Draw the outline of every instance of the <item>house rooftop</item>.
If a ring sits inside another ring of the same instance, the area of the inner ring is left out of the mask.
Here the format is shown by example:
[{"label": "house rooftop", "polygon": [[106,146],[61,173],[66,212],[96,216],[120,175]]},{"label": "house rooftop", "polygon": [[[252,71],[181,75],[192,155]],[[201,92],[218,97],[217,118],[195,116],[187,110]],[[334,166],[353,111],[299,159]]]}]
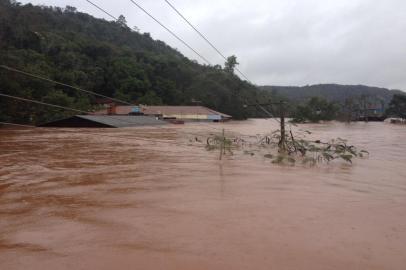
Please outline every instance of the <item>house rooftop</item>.
[{"label": "house rooftop", "polygon": [[[177,114],[202,115],[218,115],[224,118],[231,118],[231,116],[214,110],[208,108],[203,106],[140,106],[140,111],[147,115],[173,115]],[[132,112],[133,106],[115,106],[115,113],[118,115],[127,115]],[[104,115],[108,114],[108,109],[104,109],[94,113],[94,115]]]},{"label": "house rooftop", "polygon": [[77,115],[71,117],[47,123],[40,125],[42,127],[84,127],[82,128],[90,127],[113,128],[131,127],[148,126],[157,125],[161,125],[168,124],[164,121],[158,120],[156,118],[147,116],[141,116],[119,115]]}]

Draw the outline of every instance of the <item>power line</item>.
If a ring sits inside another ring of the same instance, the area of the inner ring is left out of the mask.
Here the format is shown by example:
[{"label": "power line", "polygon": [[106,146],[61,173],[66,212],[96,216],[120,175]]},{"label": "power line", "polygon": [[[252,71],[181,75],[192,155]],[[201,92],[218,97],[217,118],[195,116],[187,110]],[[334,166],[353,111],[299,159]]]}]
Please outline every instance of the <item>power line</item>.
[{"label": "power line", "polygon": [[[194,49],[182,39],[178,36],[171,30],[153,16],[152,15],[152,14],[147,11],[137,3],[132,0],[130,0],[130,1],[156,22],[187,47],[191,50],[208,64],[211,65],[210,61],[209,61]],[[223,59],[227,61],[227,57],[224,56],[204,35],[185,18],[169,1],[165,0],[170,7],[175,10],[175,12],[185,20],[200,36],[216,51]],[[89,0],[84,0],[86,1],[107,15],[117,21],[119,19],[98,5],[93,2]],[[235,70],[249,82],[252,84],[252,83],[246,75],[236,67],[235,66]]]},{"label": "power line", "polygon": [[[198,56],[208,64],[211,65],[210,61],[208,60],[199,53],[194,49],[187,43],[157,19],[153,16],[141,6],[137,3],[132,0],[129,0],[140,9],[151,18],[167,31],[172,35],[178,40],[191,50]],[[84,0],[86,1],[104,13],[112,18],[117,21],[118,19],[110,13],[93,2],[89,0]]]},{"label": "power line", "polygon": [[[16,72],[39,79],[40,79],[57,84],[87,93],[103,97],[115,101],[130,105],[134,105],[133,104],[120,100],[103,95],[77,87],[62,83],[30,73],[19,70],[3,65],[0,66],[0,67],[7,70]],[[159,21],[133,0],[129,0],[150,17],[189,48],[210,65],[210,62],[179,37],[168,28]],[[79,112],[87,114],[88,112],[61,106],[33,100],[2,94],[0,94],[3,96],[20,100],[49,106]],[[118,19],[99,6],[89,0],[85,0],[109,16],[116,20]],[[220,53],[223,57],[225,56]],[[121,119],[120,120],[127,122]]]},{"label": "power line", "polygon": [[[88,112],[76,109],[58,105],[53,104],[39,101],[37,100],[28,99],[20,97],[0,93],[0,96],[22,101],[29,102],[37,104],[44,105],[57,108],[62,109],[73,111],[81,113],[88,114]],[[124,119],[119,118],[119,116],[110,115],[110,117],[112,117],[117,120],[126,123],[133,123],[129,121],[127,121]],[[186,133],[185,131],[185,134],[196,135],[192,133]],[[18,125],[16,124],[8,123],[11,125]],[[163,129],[163,127],[158,127],[161,129]],[[6,124],[5,121],[4,124]],[[32,127],[34,126],[29,126]]]},{"label": "power line", "polygon": [[[210,61],[209,61],[194,49],[182,39],[178,36],[171,30],[162,23],[157,19],[150,13],[137,3],[135,1],[131,0],[130,1],[146,14],[167,31],[191,50],[208,64],[211,65]],[[89,0],[85,0],[109,16],[116,20],[118,19],[112,15],[104,9],[99,6],[91,1]],[[226,60],[228,60],[227,59],[223,56]]]},{"label": "power line", "polygon": [[171,30],[162,23],[136,2],[133,0],[129,0],[147,15],[151,18],[162,27],[167,31],[179,41],[191,50],[197,55],[205,62],[209,65],[211,65],[210,61],[208,60],[198,52],[194,49],[187,43],[181,38],[177,35]]},{"label": "power line", "polygon": [[66,87],[90,94],[101,97],[106,98],[110,100],[122,103],[129,105],[135,105],[128,102],[118,99],[114,98],[91,91],[87,90],[77,87],[63,83],[47,78],[35,74],[20,70],[4,65],[0,65],[0,68],[10,71],[25,75],[31,77],[35,78],[49,82]]},{"label": "power line", "polygon": [[[57,108],[62,109],[73,111],[85,114],[89,114],[89,112],[68,107],[52,104],[35,100],[18,97],[0,93],[0,96],[4,96],[5,97],[14,99],[22,101],[34,103],[48,106]],[[127,121],[124,119],[119,118],[118,116],[110,115],[113,118],[124,123],[133,123],[129,121]]]},{"label": "power line", "polygon": [[[213,43],[203,34],[183,15],[172,3],[167,0],[163,0],[186,22],[202,39],[203,39],[226,61],[228,60],[227,58]],[[235,66],[235,70],[250,83],[253,84],[249,78],[241,71],[236,67]],[[278,123],[280,122],[276,119],[272,117],[275,117],[268,111],[259,104],[257,104],[261,109],[273,119],[275,119]]]},{"label": "power line", "polygon": [[[2,96],[22,101],[34,103],[53,107],[63,109],[79,112],[87,114],[88,113],[84,111],[71,108],[62,106],[34,100],[18,97],[0,93],[0,96]],[[133,138],[145,141],[155,142],[166,143],[177,145],[190,146],[189,144],[172,142],[159,140],[149,139],[137,137],[133,137]],[[0,124],[11,125],[15,126],[28,127],[32,128],[35,126],[17,124],[5,122],[0,122]],[[184,132],[184,134],[187,134],[196,136],[197,134],[193,133]],[[115,136],[104,135],[100,135],[98,136],[113,137]],[[118,120],[122,120],[122,119],[117,118]],[[202,135],[198,134],[199,136],[204,136]],[[123,120],[124,122],[128,122],[126,121]]]},{"label": "power line", "polygon": [[96,4],[91,1],[87,0],[84,1],[86,1],[98,9],[112,18],[116,21],[118,21],[118,17],[117,19],[116,17],[112,15],[108,12]]},{"label": "power line", "polygon": [[[186,46],[190,49],[196,54],[204,60],[210,65],[211,65],[209,61],[201,55],[189,45],[175,34],[174,32],[169,29],[158,20],[154,17],[137,3],[132,0],[130,0],[130,1],[156,22],[162,27],[165,29]],[[106,14],[116,20],[118,19],[112,15],[104,9],[99,6],[91,1],[89,0],[85,0]],[[212,47],[215,48],[218,53],[226,60],[228,59],[223,55],[222,55],[220,51],[216,49],[214,45],[211,44]],[[226,89],[226,88],[217,83],[218,82],[212,81],[219,86],[224,89]],[[169,2],[167,3],[176,10],[179,14],[179,15],[183,17]],[[211,43],[210,42],[205,38],[207,42]],[[241,73],[244,77],[245,77],[245,75]],[[194,29],[193,25],[189,24],[193,27]],[[203,38],[205,37],[201,34]],[[187,21],[185,17],[184,19]],[[249,81],[247,77],[246,79]],[[194,30],[198,31],[197,29]],[[238,71],[237,67],[236,70]]]},{"label": "power line", "polygon": [[226,58],[205,36],[192,24],[190,22],[178,9],[174,7],[174,5],[169,2],[170,1],[164,0],[183,20],[199,34],[220,56],[222,56],[225,60]]},{"label": "power line", "polygon": [[[208,40],[208,38],[197,29],[181,12],[171,3],[167,0],[163,0],[185,21],[201,38],[202,38],[220,55],[223,59],[227,61],[228,60],[226,56],[215,46],[214,46],[212,42]],[[240,74],[249,82],[252,84],[252,83],[244,73],[240,71],[236,66],[235,69]]]},{"label": "power line", "polygon": [[[183,40],[179,37],[162,23],[153,16],[141,6],[133,0],[129,0],[157,23],[171,34],[185,45],[206,62],[210,65],[212,64],[204,57],[195,50]],[[182,15],[178,9],[172,4],[169,1],[165,0],[166,3],[184,20],[215,50],[220,56],[226,60],[227,60],[223,53],[222,53],[214,46],[212,42],[211,42],[192,24],[189,21],[186,17]],[[110,13],[109,13],[100,7],[88,0],[85,0],[88,2],[92,4],[100,10],[104,12],[106,14],[114,18],[116,17],[110,15]],[[235,69],[250,83],[252,84],[252,83],[244,73],[243,73],[236,67]],[[218,85],[223,88],[225,87],[220,86],[217,82],[214,82]]]},{"label": "power line", "polygon": [[265,109],[262,105],[258,104],[256,104],[257,106],[269,116],[272,118],[270,119],[273,119],[279,123],[281,122],[276,118],[275,117],[272,113]]},{"label": "power line", "polygon": [[[6,70],[14,72],[38,79],[53,83],[74,89],[75,90],[85,92],[85,93],[103,97],[111,100],[114,101],[127,104],[127,105],[136,106],[136,105],[125,101],[113,98],[87,90],[77,87],[56,81],[35,74],[20,70],[4,65],[0,65],[0,68],[2,68]],[[79,112],[83,113],[88,114],[88,112],[83,111],[66,107],[34,100],[31,100],[24,98],[12,96],[0,93],[0,95],[11,98],[17,99],[23,101],[31,102],[43,105],[46,105],[58,108],[62,108]],[[119,118],[119,116],[110,115],[110,116],[119,121],[126,123],[133,123],[128,121],[124,119]]]},{"label": "power line", "polygon": [[6,122],[0,122],[0,124],[5,125],[16,126],[23,127],[36,128],[35,126],[29,125],[18,124]]},{"label": "power line", "polygon": [[[128,102],[107,96],[91,91],[63,83],[52,80],[41,76],[23,71],[3,65],[0,65],[0,68],[6,69],[6,70],[14,72],[25,75],[31,77],[39,79],[59,85],[60,85],[79,91],[109,99],[110,100],[122,103],[133,106],[137,106],[133,104]],[[39,104],[46,105],[59,108],[63,108],[74,111],[83,113],[88,114],[88,112],[83,111],[66,107],[62,107],[58,105],[51,104],[38,101],[30,100],[18,97],[15,97],[15,99],[19,99],[23,101],[27,101]],[[117,117],[111,116],[119,121],[126,123],[132,123],[130,122],[125,120]],[[7,96],[11,98],[13,96],[10,96],[2,94],[2,95]]]},{"label": "power line", "polygon": [[[38,104],[45,105],[53,107],[65,109],[84,113],[88,113],[87,112],[62,106],[52,104],[24,98],[8,95],[0,93],[0,96],[2,96],[18,100],[35,103]],[[180,145],[188,146],[188,145],[180,143],[173,142],[160,140],[149,139],[137,137],[131,137],[133,138],[145,141],[156,142],[173,144]],[[36,126],[18,124],[6,122],[0,122],[0,124],[16,126],[27,127],[33,128]],[[100,135],[98,136],[113,137],[115,136],[103,135],[98,134]]]},{"label": "power line", "polygon": [[35,100],[28,99],[14,96],[9,95],[1,93],[0,92],[0,96],[1,96],[18,100],[28,102],[44,105],[54,107],[56,108],[68,110],[83,113],[88,114],[88,112],[72,108],[62,106],[48,103]]}]

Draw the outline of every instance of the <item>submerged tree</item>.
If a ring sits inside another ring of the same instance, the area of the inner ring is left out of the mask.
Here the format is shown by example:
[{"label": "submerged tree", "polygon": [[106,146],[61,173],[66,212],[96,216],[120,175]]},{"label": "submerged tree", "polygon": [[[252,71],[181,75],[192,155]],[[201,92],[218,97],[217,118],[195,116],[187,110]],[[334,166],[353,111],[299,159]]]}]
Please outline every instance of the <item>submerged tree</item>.
[{"label": "submerged tree", "polygon": [[[299,162],[305,165],[309,165],[313,166],[323,162],[328,163],[334,160],[342,160],[350,164],[354,158],[363,158],[370,154],[364,150],[358,150],[355,146],[348,144],[347,140],[339,138],[324,142],[320,140],[313,140],[307,139],[305,134],[301,134],[294,137],[292,131],[285,134],[284,140],[281,140],[281,132],[277,130],[268,135],[246,136],[232,136],[227,137],[223,135],[213,135],[206,140],[206,149],[210,151],[216,150],[220,150],[223,155],[229,154],[232,155],[240,150],[245,154],[252,156],[262,156],[266,159],[270,159],[273,164],[288,164],[293,165]],[[196,138],[194,142],[203,142],[203,140]],[[285,142],[283,146],[279,143],[282,141]],[[305,133],[310,134],[307,130]]]},{"label": "submerged tree", "polygon": [[[347,140],[339,138],[324,142],[320,140],[308,139],[305,137],[313,133],[309,131],[298,130],[294,135],[291,125],[288,131],[285,122],[284,110],[285,102],[273,103],[279,104],[281,113],[280,120],[280,130],[277,130],[268,135],[263,135],[249,136],[245,135],[226,138],[224,128],[221,136],[217,135],[213,135],[207,139],[206,150],[220,149],[220,160],[222,155],[228,153],[233,154],[233,149],[238,150],[244,150],[244,153],[252,156],[259,154],[266,158],[271,159],[273,163],[288,163],[292,165],[296,163],[296,161],[301,160],[303,164],[307,164],[314,165],[320,162],[328,162],[338,159],[351,163],[353,158],[358,157],[362,158],[370,153],[364,150],[358,151],[355,146],[348,144]],[[197,138],[195,141],[199,141]]]}]

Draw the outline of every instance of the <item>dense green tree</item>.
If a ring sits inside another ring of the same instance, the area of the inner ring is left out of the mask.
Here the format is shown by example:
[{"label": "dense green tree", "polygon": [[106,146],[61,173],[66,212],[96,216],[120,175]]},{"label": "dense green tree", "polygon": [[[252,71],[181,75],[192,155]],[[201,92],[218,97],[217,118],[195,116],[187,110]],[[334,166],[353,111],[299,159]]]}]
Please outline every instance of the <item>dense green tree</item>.
[{"label": "dense green tree", "polygon": [[237,65],[239,65],[239,63],[237,61],[237,57],[234,55],[227,57],[227,62],[226,60],[224,69],[225,71],[230,73],[234,73],[234,70]]},{"label": "dense green tree", "polygon": [[125,17],[126,16],[120,15],[118,18],[117,23],[124,27],[127,27],[127,21]]},{"label": "dense green tree", "polygon": [[406,95],[402,94],[395,94],[392,99],[387,110],[387,114],[390,116],[394,116],[406,119]]},{"label": "dense green tree", "polygon": [[293,122],[312,122],[327,121],[335,119],[340,108],[335,103],[326,101],[327,100],[317,97],[312,97],[307,103],[302,105],[298,105],[293,115]]},{"label": "dense green tree", "polygon": [[65,12],[69,12],[73,13],[77,12],[77,9],[75,7],[67,5],[65,8]]},{"label": "dense green tree", "polygon": [[361,85],[349,85],[327,84],[318,84],[320,85],[294,86],[262,86],[260,89],[284,96],[293,102],[302,102],[302,101],[312,97],[320,97],[332,102],[332,101],[344,104],[347,99],[352,99],[356,105],[362,103],[362,97],[374,102],[380,100],[384,101],[385,106],[389,104],[394,94],[403,93],[399,90],[391,90],[384,88],[373,87]]},{"label": "dense green tree", "polygon": [[162,105],[162,101],[160,97],[156,95],[155,91],[149,90],[143,96],[138,99],[138,103],[140,104],[147,105]]}]

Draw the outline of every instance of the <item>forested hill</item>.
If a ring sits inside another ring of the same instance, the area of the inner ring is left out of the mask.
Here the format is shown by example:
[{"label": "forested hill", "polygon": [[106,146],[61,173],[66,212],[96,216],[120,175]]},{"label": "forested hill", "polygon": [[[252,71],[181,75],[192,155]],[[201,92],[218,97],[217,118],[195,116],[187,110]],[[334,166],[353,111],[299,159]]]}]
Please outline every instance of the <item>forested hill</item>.
[{"label": "forested hill", "polygon": [[391,90],[384,88],[372,87],[360,85],[349,85],[327,84],[321,84],[317,85],[313,85],[300,87],[289,86],[262,86],[261,89],[286,97],[292,101],[301,102],[312,97],[320,97],[333,102],[344,103],[347,98],[358,98],[364,96],[371,97],[383,100],[387,104],[390,102],[394,94],[404,93],[398,90]]},{"label": "forested hill", "polygon": [[[118,98],[135,103],[176,105],[181,104],[192,104],[192,101],[202,101],[197,105],[204,105],[239,118],[255,116],[254,108],[243,109],[243,104],[270,97],[270,93],[258,90],[255,86],[241,80],[231,72],[219,66],[209,66],[201,65],[185,57],[179,52],[161,41],[152,39],[148,33],[141,33],[128,27],[123,20],[116,22],[97,19],[87,14],[81,13],[71,6],[65,8],[24,5],[8,0],[0,0],[0,64],[19,69],[102,94]],[[94,97],[60,86],[27,77],[5,70],[0,70],[0,92],[16,96],[39,100],[55,104],[86,110],[91,109]],[[13,121],[23,123],[36,123],[65,116],[71,112],[35,105],[0,97],[0,121]]]}]

